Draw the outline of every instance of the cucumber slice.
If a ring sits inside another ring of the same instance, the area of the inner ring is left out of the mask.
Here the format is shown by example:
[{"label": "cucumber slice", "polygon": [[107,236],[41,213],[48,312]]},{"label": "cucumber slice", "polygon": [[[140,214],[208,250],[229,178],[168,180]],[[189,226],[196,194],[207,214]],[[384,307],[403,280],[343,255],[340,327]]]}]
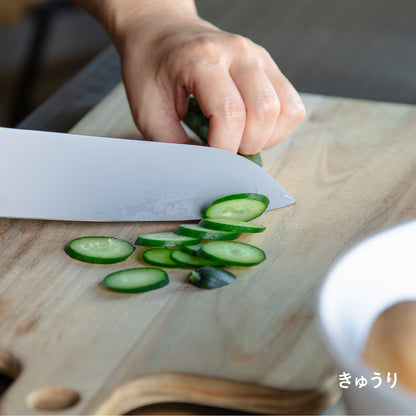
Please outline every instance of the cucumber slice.
[{"label": "cucumber slice", "polygon": [[172,249],[166,248],[150,248],[143,252],[142,256],[144,261],[149,264],[156,266],[165,267],[178,267],[177,263],[171,259],[170,254],[171,256]]},{"label": "cucumber slice", "polygon": [[171,259],[178,265],[188,267],[211,266],[220,266],[225,264],[219,261],[213,260],[209,260],[205,258],[190,254],[186,253],[181,250],[173,250],[171,253]]},{"label": "cucumber slice", "polygon": [[199,243],[200,239],[182,235],[172,232],[154,232],[152,233],[146,233],[139,235],[135,243],[137,245],[155,247],[178,247],[186,245],[190,245]]},{"label": "cucumber slice", "polygon": [[206,240],[232,240],[237,238],[241,234],[237,233],[233,233],[205,228],[195,224],[183,224],[179,225],[175,231],[176,234],[188,236]]},{"label": "cucumber slice", "polygon": [[109,264],[123,261],[131,255],[135,249],[134,245],[127,241],[113,237],[97,236],[88,236],[72,240],[68,245],[65,250],[68,255],[73,258],[84,262],[98,264]]},{"label": "cucumber slice", "polygon": [[212,289],[224,286],[229,284],[233,282],[236,278],[233,274],[229,272],[219,268],[208,266],[203,266],[191,272],[189,276],[189,282],[195,286],[199,288],[206,289]]},{"label": "cucumber slice", "polygon": [[229,232],[246,233],[256,233],[264,231],[266,227],[261,225],[248,222],[244,221],[231,220],[225,219],[211,219],[207,218],[200,221],[198,225],[202,227]]},{"label": "cucumber slice", "polygon": [[180,250],[186,253],[193,255],[197,255],[198,252],[202,245],[200,242],[199,244],[189,245],[181,247],[181,249]]},{"label": "cucumber slice", "polygon": [[103,283],[110,289],[121,292],[134,293],[144,292],[162,287],[168,284],[169,280],[167,273],[163,270],[158,268],[135,268],[131,269],[128,269],[115,272],[108,275],[104,278]]},{"label": "cucumber slice", "polygon": [[260,216],[267,208],[269,204],[269,200],[265,195],[254,193],[241,193],[223,197],[216,200],[207,208],[203,214],[203,218],[220,219],[227,219],[243,221],[249,221]]},{"label": "cucumber slice", "polygon": [[264,251],[250,244],[232,241],[211,241],[204,243],[198,253],[202,257],[212,260],[216,260],[222,262],[227,265],[244,266],[250,266],[258,264],[265,260],[266,257]]}]

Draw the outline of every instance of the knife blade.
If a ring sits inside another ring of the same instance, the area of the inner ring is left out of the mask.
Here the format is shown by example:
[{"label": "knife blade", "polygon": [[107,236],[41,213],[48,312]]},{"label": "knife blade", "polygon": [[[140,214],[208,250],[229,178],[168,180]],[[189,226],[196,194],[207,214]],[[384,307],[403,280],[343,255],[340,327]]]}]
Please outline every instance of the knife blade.
[{"label": "knife blade", "polygon": [[0,217],[76,221],[172,221],[195,220],[201,218],[202,209],[215,199],[226,195],[243,192],[256,192],[266,195],[270,200],[269,210],[284,207],[295,202],[282,185],[264,170],[244,157],[219,149],[196,145],[153,142],[140,140],[113,138],[7,128],[0,128]]}]

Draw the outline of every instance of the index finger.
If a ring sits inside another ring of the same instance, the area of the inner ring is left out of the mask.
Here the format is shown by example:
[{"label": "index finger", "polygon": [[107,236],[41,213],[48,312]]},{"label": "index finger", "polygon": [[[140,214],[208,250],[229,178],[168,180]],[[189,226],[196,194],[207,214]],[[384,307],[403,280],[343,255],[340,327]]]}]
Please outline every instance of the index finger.
[{"label": "index finger", "polygon": [[228,71],[222,70],[219,77],[218,71],[212,71],[201,74],[196,83],[194,90],[190,92],[195,96],[199,103],[202,111],[209,120],[209,125],[208,142],[209,146],[237,153],[241,142],[245,126],[246,118],[246,110],[243,100]]}]

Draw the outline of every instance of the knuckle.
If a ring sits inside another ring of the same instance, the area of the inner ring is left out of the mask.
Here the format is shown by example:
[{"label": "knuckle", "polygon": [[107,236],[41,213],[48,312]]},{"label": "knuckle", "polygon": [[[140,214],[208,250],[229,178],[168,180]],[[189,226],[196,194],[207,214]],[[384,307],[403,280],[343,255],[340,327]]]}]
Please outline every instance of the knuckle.
[{"label": "knuckle", "polygon": [[222,104],[222,113],[225,120],[229,123],[236,123],[240,124],[245,122],[246,118],[246,113],[244,104],[242,102],[234,101],[227,101]]},{"label": "knuckle", "polygon": [[218,46],[214,40],[207,37],[195,36],[190,42],[187,46],[186,53],[192,56],[202,57],[208,57],[217,55],[218,51]]},{"label": "knuckle", "polygon": [[243,36],[236,34],[230,34],[229,36],[229,40],[233,48],[234,48],[240,51],[246,52],[251,50],[253,45],[251,41],[247,38]]},{"label": "knuckle", "polygon": [[289,114],[289,116],[294,122],[299,123],[303,120],[306,114],[306,110],[304,105],[302,101],[298,100],[296,100],[287,110]]},{"label": "knuckle", "polygon": [[275,118],[279,115],[281,107],[279,101],[277,97],[268,95],[264,95],[257,98],[256,107],[259,114],[261,118],[266,119],[271,119]]}]

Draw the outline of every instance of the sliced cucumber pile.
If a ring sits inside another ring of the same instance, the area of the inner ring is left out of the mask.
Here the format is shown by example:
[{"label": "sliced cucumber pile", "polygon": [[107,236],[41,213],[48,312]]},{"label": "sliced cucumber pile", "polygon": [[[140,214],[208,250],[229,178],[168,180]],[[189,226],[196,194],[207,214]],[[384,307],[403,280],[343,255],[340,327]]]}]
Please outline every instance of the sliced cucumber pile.
[{"label": "sliced cucumber pile", "polygon": [[134,268],[132,269],[128,269],[115,272],[108,275],[104,278],[103,283],[110,289],[121,292],[134,293],[149,291],[165,286],[170,282],[167,274],[164,270],[157,268]]},{"label": "sliced cucumber pile", "polygon": [[[173,268],[196,268],[189,276],[188,281],[197,287],[207,289],[217,288],[229,284],[235,280],[235,276],[221,268],[227,266],[254,266],[264,261],[266,256],[263,250],[250,244],[234,241],[243,233],[258,233],[264,231],[265,227],[250,221],[260,216],[267,208],[269,201],[266,196],[255,193],[241,193],[218,198],[204,211],[202,220],[197,224],[181,224],[173,231],[143,233],[136,238],[135,245],[147,247],[141,255],[143,262],[156,267],[144,267],[121,270],[107,275],[102,283],[112,290],[123,292],[143,292],[163,287],[169,283],[168,274],[160,267]],[[135,248],[130,242],[112,237],[95,237],[89,236],[72,240],[65,249],[69,256],[85,262],[107,264],[119,262],[127,259],[133,252]]]},{"label": "sliced cucumber pile", "polygon": [[223,197],[216,200],[205,210],[203,217],[211,219],[225,219],[243,221],[249,221],[260,216],[267,208],[269,204],[269,199],[263,195],[255,193],[244,193],[240,194],[236,194]]},{"label": "sliced cucumber pile", "polygon": [[[197,267],[203,270],[207,267],[209,271],[209,279],[213,279],[212,270],[219,270],[220,276],[223,271],[220,267],[227,266],[254,266],[264,261],[266,256],[263,250],[252,245],[235,241],[242,233],[258,233],[264,231],[265,227],[250,221],[260,216],[268,208],[269,200],[265,195],[254,193],[240,193],[219,198],[212,202],[210,206],[205,209],[202,220],[197,224],[181,224],[172,232],[149,233],[140,235],[136,241],[136,245],[172,247],[179,247],[179,249],[158,249],[167,251],[157,251],[148,250],[143,253],[143,260],[149,264],[164,267]],[[192,272],[189,278],[190,282],[195,282],[199,281],[198,273]],[[200,287],[205,287],[202,283]],[[190,242],[188,239],[195,240]]]},{"label": "sliced cucumber pile", "polygon": [[95,236],[88,236],[86,237],[78,238],[71,241],[66,248],[66,252],[70,257],[84,262],[98,264],[108,264],[120,262],[126,260],[133,252],[136,248],[130,242],[113,237]]}]

